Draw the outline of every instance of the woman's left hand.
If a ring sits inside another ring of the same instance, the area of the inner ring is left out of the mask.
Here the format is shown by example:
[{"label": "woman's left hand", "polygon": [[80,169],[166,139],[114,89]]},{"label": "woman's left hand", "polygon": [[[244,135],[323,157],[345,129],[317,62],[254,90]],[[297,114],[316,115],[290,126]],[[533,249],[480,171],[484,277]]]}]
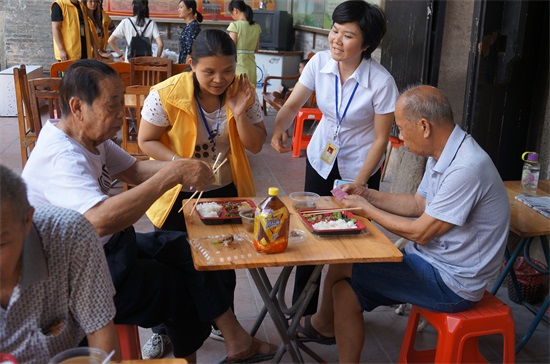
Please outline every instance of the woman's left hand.
[{"label": "woman's left hand", "polygon": [[244,74],[239,78],[237,91],[235,94],[228,97],[227,102],[229,107],[232,111],[235,116],[243,115],[247,109],[250,102],[254,96],[254,91],[250,82],[246,74]]}]

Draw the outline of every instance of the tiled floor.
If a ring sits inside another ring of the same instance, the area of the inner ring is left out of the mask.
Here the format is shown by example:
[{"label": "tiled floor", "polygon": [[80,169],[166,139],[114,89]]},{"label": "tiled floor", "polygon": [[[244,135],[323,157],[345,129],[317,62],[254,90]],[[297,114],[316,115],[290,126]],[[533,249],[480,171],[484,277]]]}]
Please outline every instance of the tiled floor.
[{"label": "tiled floor", "polygon": [[[397,362],[402,339],[408,316],[399,316],[394,313],[394,308],[379,308],[372,312],[364,314],[366,337],[361,359],[362,362],[379,363]],[[303,190],[305,157],[292,158],[290,154],[278,154],[269,147],[268,139],[262,152],[256,155],[249,155],[255,179],[258,195],[265,195],[269,186],[279,187],[281,195],[287,195],[291,192]],[[250,328],[262,306],[262,302],[247,271],[237,270],[238,279],[236,292],[235,313],[245,328]],[[17,118],[0,118],[0,163],[10,166],[17,171],[21,171],[21,163],[18,140]],[[531,339],[516,358],[516,362],[529,363],[550,363],[549,338],[549,329],[547,323],[541,323]],[[516,325],[516,337],[517,341],[526,332],[529,324],[534,316],[523,307],[510,302],[507,295],[507,290],[503,286],[497,296],[512,307]],[[226,354],[223,342],[208,339],[198,353],[198,362],[203,363],[213,363],[221,359]],[[481,352],[492,362],[502,362],[502,340],[497,336],[491,336],[480,339]],[[262,339],[279,344],[280,340],[268,315],[257,336]],[[337,361],[336,346],[309,345],[330,363]],[[417,337],[419,347],[428,347],[435,342],[437,334],[433,328],[429,327]],[[150,231],[152,226],[145,216],[136,225],[138,231]],[[150,330],[142,329],[140,335],[143,344],[151,334]],[[269,131],[273,127],[274,117],[270,116],[265,119]],[[268,269],[268,274],[275,279],[278,275],[279,269]],[[283,362],[290,362],[291,358],[288,354],[283,357]],[[387,173],[387,180],[391,180],[391,167]],[[383,189],[389,189],[389,183],[383,183]],[[312,359],[305,355],[305,360],[311,363]],[[290,277],[289,288],[294,284]]]}]

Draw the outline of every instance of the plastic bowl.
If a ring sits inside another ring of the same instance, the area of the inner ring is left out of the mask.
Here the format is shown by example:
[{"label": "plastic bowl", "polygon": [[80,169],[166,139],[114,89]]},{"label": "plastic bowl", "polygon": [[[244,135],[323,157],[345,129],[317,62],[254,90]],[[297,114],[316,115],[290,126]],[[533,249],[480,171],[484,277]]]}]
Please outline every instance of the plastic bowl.
[{"label": "plastic bowl", "polygon": [[290,199],[291,197],[293,207],[296,209],[311,209],[316,207],[316,201],[318,201],[320,197],[318,194],[311,192],[294,192],[289,195]]},{"label": "plastic bowl", "polygon": [[246,230],[250,232],[253,232],[254,228],[254,217],[255,209],[251,208],[248,208],[240,210],[239,214],[242,220],[242,223]]}]

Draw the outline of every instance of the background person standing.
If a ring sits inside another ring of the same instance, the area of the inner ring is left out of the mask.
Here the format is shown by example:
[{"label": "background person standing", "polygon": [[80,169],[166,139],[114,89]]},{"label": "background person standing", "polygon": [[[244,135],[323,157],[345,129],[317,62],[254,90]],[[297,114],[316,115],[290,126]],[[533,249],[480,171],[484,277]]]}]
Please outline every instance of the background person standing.
[{"label": "background person standing", "polygon": [[261,28],[253,19],[253,13],[252,8],[243,1],[236,0],[232,0],[229,4],[228,8],[232,17],[236,21],[230,23],[227,29],[231,38],[235,42],[237,49],[237,74],[242,74],[246,73],[250,82],[256,87],[257,80],[255,56],[254,53],[258,51]]},{"label": "background person standing", "polygon": [[111,48],[120,57],[124,56],[128,62],[128,46],[124,55],[117,44],[117,38],[125,38],[127,44],[129,47],[133,36],[137,35],[134,25],[141,35],[150,39],[150,40],[154,39],[157,45],[157,52],[156,56],[161,57],[164,45],[157,25],[154,21],[149,19],[149,9],[147,0],[133,0],[133,16],[125,19],[120,22],[109,38],[108,42]]},{"label": "background person standing", "polygon": [[197,11],[197,3],[193,0],[180,0],[178,10],[178,16],[184,20],[186,24],[183,28],[179,38],[179,43],[180,47],[179,52],[178,63],[183,64],[189,63],[188,60],[189,60],[193,43],[201,30],[199,23],[202,23],[203,17],[201,13]]},{"label": "background person standing", "polygon": [[86,59],[93,51],[91,43],[90,32],[88,23],[85,19],[86,10],[84,4],[77,0],[57,0],[51,4],[51,12],[52,32],[54,44],[54,56],[59,61]]}]

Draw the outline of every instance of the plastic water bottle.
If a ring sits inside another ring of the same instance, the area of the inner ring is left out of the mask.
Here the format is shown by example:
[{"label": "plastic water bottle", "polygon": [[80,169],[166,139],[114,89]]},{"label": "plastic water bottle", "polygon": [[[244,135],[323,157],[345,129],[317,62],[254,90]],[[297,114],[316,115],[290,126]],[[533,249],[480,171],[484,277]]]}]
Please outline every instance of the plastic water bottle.
[{"label": "plastic water bottle", "polygon": [[260,0],[259,5],[259,10],[266,10],[267,6],[266,1],[264,0]]},{"label": "plastic water bottle", "polygon": [[521,183],[521,187],[520,191],[522,194],[534,196],[537,194],[537,189],[540,171],[540,164],[538,161],[538,154],[535,152],[525,152],[522,156],[522,160],[524,161],[522,173]]}]

